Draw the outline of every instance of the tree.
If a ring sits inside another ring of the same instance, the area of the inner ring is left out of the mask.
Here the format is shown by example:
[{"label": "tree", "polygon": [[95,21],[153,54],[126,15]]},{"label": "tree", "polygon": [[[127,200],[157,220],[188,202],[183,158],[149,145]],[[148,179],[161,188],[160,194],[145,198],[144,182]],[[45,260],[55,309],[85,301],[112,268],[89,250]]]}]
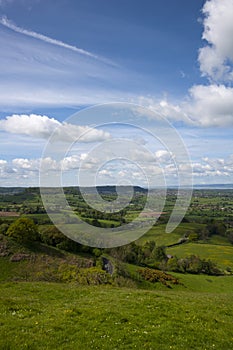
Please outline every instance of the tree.
[{"label": "tree", "polygon": [[47,243],[45,244],[57,247],[56,246],[66,241],[66,236],[59,231],[56,226],[51,226],[48,228],[45,229],[47,230],[44,230],[41,236],[42,242]]},{"label": "tree", "polygon": [[215,223],[208,225],[207,226],[208,232],[209,230],[209,235],[218,235],[225,236],[226,232],[226,227],[224,223],[220,222],[215,222]]},{"label": "tree", "polygon": [[167,265],[167,270],[170,271],[177,272],[181,272],[181,269],[179,265],[179,261],[177,257],[175,256],[173,257],[169,259],[168,258]]},{"label": "tree", "polygon": [[11,224],[6,233],[9,237],[13,237],[14,238],[19,242],[25,243],[33,241],[38,240],[39,236],[38,229],[33,220],[26,218],[20,218]]},{"label": "tree", "polygon": [[157,262],[162,262],[167,260],[166,249],[164,246],[159,246],[157,247],[153,250],[153,254],[154,258]]},{"label": "tree", "polygon": [[145,243],[142,247],[142,249],[145,259],[150,259],[152,257],[152,253],[155,248],[156,244],[155,241],[151,241],[153,240],[149,241],[145,242]]}]

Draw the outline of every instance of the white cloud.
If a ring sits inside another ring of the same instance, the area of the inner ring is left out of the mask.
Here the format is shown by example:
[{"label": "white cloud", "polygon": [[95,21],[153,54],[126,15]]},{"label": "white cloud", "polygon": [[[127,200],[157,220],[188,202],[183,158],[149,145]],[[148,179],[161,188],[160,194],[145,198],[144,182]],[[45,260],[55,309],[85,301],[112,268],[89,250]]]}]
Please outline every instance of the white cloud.
[{"label": "white cloud", "polygon": [[[148,117],[155,118],[156,118],[156,115],[164,117],[171,121],[182,121],[187,124],[188,124],[192,123],[185,110],[182,105],[183,104],[175,104],[170,102],[166,99],[159,100],[151,97],[140,96],[138,99],[135,99],[135,103],[138,103],[143,106],[154,112],[152,114],[148,113]],[[141,109],[141,115],[145,114],[145,109],[143,109],[139,107],[137,111],[139,113]]]},{"label": "white cloud", "polygon": [[33,137],[47,139],[54,132],[57,140],[70,142],[71,141],[91,142],[102,141],[110,138],[110,134],[101,130],[94,129],[87,126],[83,126],[75,125],[67,123],[61,123],[55,119],[47,116],[43,116],[34,114],[27,115],[23,114],[19,115],[15,114],[7,117],[0,121],[0,129],[9,133],[26,135]]},{"label": "white cloud", "polygon": [[217,85],[213,84],[207,86],[203,85],[199,85],[193,86],[190,90],[190,102],[184,105],[185,111],[191,116],[192,120],[195,125],[207,127],[214,126],[226,127],[227,126],[233,126],[233,88],[222,85]]},{"label": "white cloud", "polygon": [[39,166],[39,160],[32,160],[21,158],[15,158],[17,159],[13,159],[12,164],[15,167],[21,169],[33,171],[37,170],[38,172]]},{"label": "white cloud", "polygon": [[208,166],[208,170],[211,170],[215,172],[221,173],[228,174],[228,175],[233,174],[233,155],[231,155],[231,156],[225,159],[223,158],[218,158],[214,159],[206,157],[202,160],[206,163],[206,166]]},{"label": "white cloud", "polygon": [[45,138],[49,137],[56,127],[60,126],[59,122],[53,118],[48,117],[34,114],[28,115],[21,114],[21,115],[15,114],[11,116],[7,116],[4,120],[0,120],[0,129],[10,133],[28,135],[34,137]]},{"label": "white cloud", "polygon": [[32,159],[24,158],[16,158],[14,159],[10,162],[8,162],[8,167],[12,168],[16,172],[19,174],[23,175],[27,175],[32,174],[30,175],[39,177],[38,176],[40,169],[43,171],[52,171],[61,169],[61,167],[63,163],[55,160],[50,157],[47,157],[43,158]]},{"label": "white cloud", "polygon": [[202,38],[207,41],[207,45],[200,49],[199,54],[200,69],[203,75],[205,75],[215,80],[233,80],[233,74],[232,66],[233,60],[233,43],[232,39],[233,35],[233,0],[208,0],[203,7],[203,12],[205,16],[204,23],[204,29]]},{"label": "white cloud", "polygon": [[[140,103],[152,111],[160,115],[165,117],[172,122],[182,122],[186,125],[190,125],[200,127],[229,127],[233,126],[233,87],[226,86],[222,84],[211,84],[209,85],[195,85],[190,88],[188,97],[179,103],[181,104],[176,104],[164,99],[159,101],[158,99],[140,97]],[[151,114],[152,118],[153,114]]]},{"label": "white cloud", "polygon": [[61,167],[61,162],[60,164],[55,160],[50,157],[47,157],[39,159],[39,167],[38,171],[40,169],[53,171],[54,170],[60,169]]},{"label": "white cloud", "polygon": [[[16,158],[11,161],[0,160],[0,174],[2,181],[2,185],[15,185],[39,186],[39,170],[41,164],[43,170],[47,172],[59,171],[70,174],[73,181],[69,182],[70,185],[77,185],[76,180],[76,170],[80,168],[82,155],[78,154],[67,157],[62,161],[57,161],[49,157],[40,159]],[[147,182],[145,175],[146,172],[148,179],[162,181],[161,184],[165,184],[164,179],[164,175],[168,185],[173,184],[177,176],[177,169],[175,163],[166,163],[162,164],[162,169],[155,164],[151,163],[144,164],[140,170],[132,164],[125,163],[123,170],[120,163],[113,168],[110,164],[105,168],[98,171],[98,178],[103,185],[109,180],[112,184],[117,183],[119,179],[128,180],[134,183],[145,185]],[[207,179],[212,183],[225,182],[230,184],[233,180],[233,153],[228,158],[212,158],[206,157],[192,162],[193,175],[197,182]],[[85,169],[92,170],[95,160],[91,159],[90,162],[85,165]],[[178,169],[184,173],[190,169],[185,164],[181,164]]]},{"label": "white cloud", "polygon": [[99,177],[100,176],[112,177],[112,173],[108,170],[105,169],[101,170],[98,172]]},{"label": "white cloud", "polygon": [[5,160],[1,160],[0,158],[0,167],[2,167],[6,165],[7,163],[7,161]]},{"label": "white cloud", "polygon": [[75,125],[67,123],[62,123],[59,127],[55,129],[55,133],[58,140],[69,141],[67,142],[73,141],[86,142],[90,142],[103,141],[108,139],[111,137],[109,133],[102,130],[98,130],[94,128],[91,128],[87,126],[83,126]]},{"label": "white cloud", "polygon": [[[233,0],[207,0],[204,5],[202,11],[205,16],[204,21],[204,29],[202,37],[207,43],[204,47],[199,50],[199,61],[201,73],[209,78],[213,82],[207,85],[195,85],[190,88],[186,97],[177,103],[164,99],[160,100],[146,97],[141,97],[138,99],[139,103],[165,117],[172,122],[182,122],[187,125],[202,127],[233,127],[233,87],[229,86],[229,81],[233,81]],[[228,85],[224,84],[224,82],[228,81]]]},{"label": "white cloud", "polygon": [[172,154],[166,150],[159,150],[155,152],[155,155],[158,161],[158,162],[162,163],[160,162],[166,163],[170,163],[172,159]]},{"label": "white cloud", "polygon": [[76,169],[79,168],[80,164],[80,158],[82,157],[75,155],[71,156],[69,156],[64,158],[61,162],[61,167],[62,171],[68,171],[72,169]]}]

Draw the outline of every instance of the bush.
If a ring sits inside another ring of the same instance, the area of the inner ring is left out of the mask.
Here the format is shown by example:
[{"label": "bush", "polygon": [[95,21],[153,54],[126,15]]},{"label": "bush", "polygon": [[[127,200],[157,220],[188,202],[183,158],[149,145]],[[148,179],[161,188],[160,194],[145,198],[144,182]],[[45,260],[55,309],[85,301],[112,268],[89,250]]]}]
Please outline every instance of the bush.
[{"label": "bush", "polygon": [[43,231],[43,232],[41,235],[41,239],[45,244],[53,246],[56,246],[62,242],[65,241],[66,237],[66,236],[61,233],[55,226],[52,226]]},{"label": "bush", "polygon": [[144,268],[146,269],[142,269],[138,270],[139,274],[143,277],[143,279],[152,283],[159,282],[160,282],[165,285],[165,286],[170,287],[169,283],[175,284],[179,284],[179,283],[178,279],[171,275],[166,273],[159,270],[149,269],[151,268]]},{"label": "bush", "polygon": [[19,218],[14,222],[10,225],[6,233],[9,237],[11,237],[15,238],[18,242],[25,243],[34,241],[39,240],[39,236],[38,229],[33,220],[26,218]]},{"label": "bush", "polygon": [[77,283],[81,285],[93,285],[110,284],[112,283],[112,279],[110,275],[105,271],[97,267],[83,268],[78,268],[77,266],[73,265],[62,264],[61,266],[60,264],[58,271],[58,275],[61,281],[64,282],[72,282]]}]

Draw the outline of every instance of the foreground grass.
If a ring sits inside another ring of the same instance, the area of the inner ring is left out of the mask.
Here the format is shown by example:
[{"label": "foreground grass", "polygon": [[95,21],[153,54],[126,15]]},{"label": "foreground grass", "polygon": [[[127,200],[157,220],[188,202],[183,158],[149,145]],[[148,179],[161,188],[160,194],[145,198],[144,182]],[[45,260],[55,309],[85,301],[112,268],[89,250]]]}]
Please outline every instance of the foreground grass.
[{"label": "foreground grass", "polygon": [[162,349],[194,349],[207,350],[212,349],[227,350],[232,349],[233,334],[232,329],[233,305],[232,292],[226,293],[201,293],[186,291],[154,291],[113,288],[108,286],[93,287],[80,287],[64,284],[42,283],[19,283],[6,283],[0,285],[0,349],[6,350],[23,349],[77,349],[81,350],[96,349],[102,350],[117,349]]}]

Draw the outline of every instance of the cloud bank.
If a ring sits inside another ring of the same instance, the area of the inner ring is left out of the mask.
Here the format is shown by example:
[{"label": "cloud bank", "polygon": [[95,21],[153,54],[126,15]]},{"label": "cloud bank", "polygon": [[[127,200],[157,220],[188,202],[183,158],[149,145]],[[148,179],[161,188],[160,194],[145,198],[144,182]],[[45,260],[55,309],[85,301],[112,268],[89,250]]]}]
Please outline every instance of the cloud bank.
[{"label": "cloud bank", "polygon": [[[71,178],[73,182],[63,185],[78,185],[74,182],[77,176],[74,176],[80,167],[82,161],[86,156],[85,152],[79,154],[65,157],[62,161],[57,161],[49,157],[40,159],[16,158],[10,161],[0,160],[0,174],[2,179],[6,183],[12,184],[12,180],[17,181],[17,185],[24,185],[39,186],[39,171],[41,163],[44,171],[49,170],[52,176],[53,171],[63,170],[61,172],[73,174]],[[223,158],[211,158],[205,157],[200,160],[192,163],[194,182],[201,183],[199,182],[216,183],[229,183],[233,175],[233,153],[229,157]],[[110,183],[116,183],[116,180],[131,180],[140,185],[145,185],[143,174],[132,164],[126,162],[122,168],[122,162],[113,166],[107,164],[104,169],[99,169],[98,175],[99,181],[106,184],[106,181],[110,181]],[[177,170],[175,164],[169,161],[164,161],[163,157],[168,157],[164,150],[158,150],[154,156],[162,166],[164,174],[168,180],[168,186],[176,183]],[[149,170],[152,176],[162,176],[155,163],[147,161],[147,170]],[[86,165],[89,172],[95,169],[95,159],[91,159]],[[184,164],[178,167],[185,173],[186,169]]]}]

